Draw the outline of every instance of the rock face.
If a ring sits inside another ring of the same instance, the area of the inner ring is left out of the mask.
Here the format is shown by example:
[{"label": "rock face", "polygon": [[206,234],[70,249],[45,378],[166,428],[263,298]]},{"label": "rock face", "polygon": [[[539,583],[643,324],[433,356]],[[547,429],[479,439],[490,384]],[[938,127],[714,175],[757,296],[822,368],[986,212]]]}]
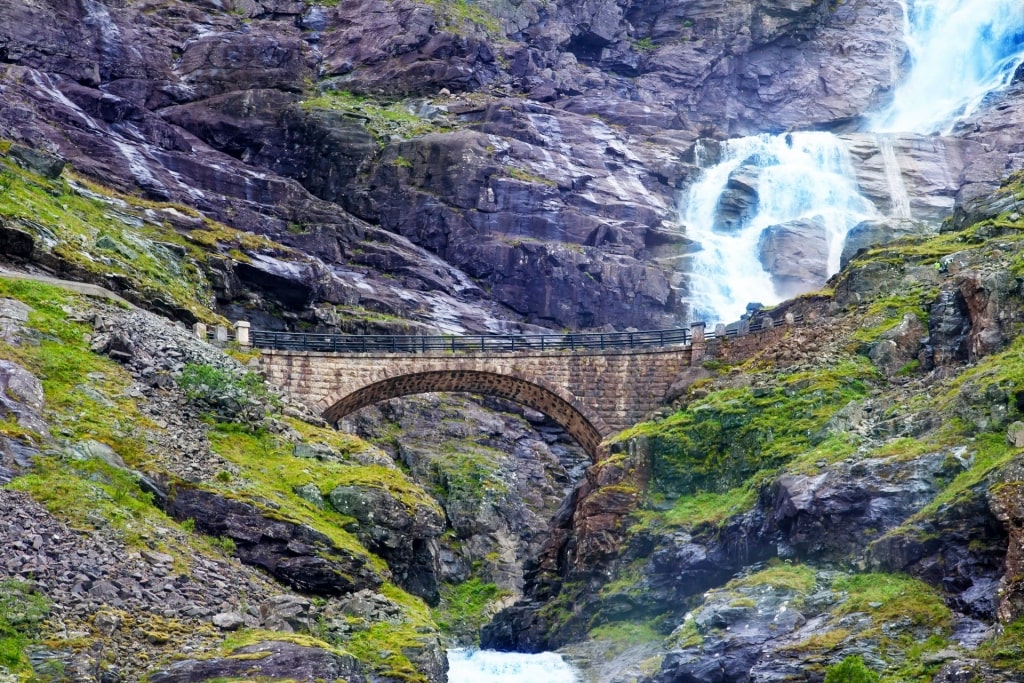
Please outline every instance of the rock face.
[{"label": "rock face", "polygon": [[248,677],[287,678],[309,683],[327,676],[346,680],[352,683],[363,683],[367,680],[351,657],[344,657],[318,649],[285,642],[271,642],[252,645],[236,649],[226,657],[203,660],[183,660],[166,669],[154,672],[149,678],[156,683],[189,683],[208,680],[212,677]]},{"label": "rock face", "polygon": [[262,568],[286,584],[305,592],[327,596],[344,594],[367,588],[378,588],[385,579],[368,567],[366,559],[336,546],[328,537],[307,527],[271,518],[250,504],[227,499],[220,495],[180,484],[175,485],[167,503],[167,512],[179,520],[192,519],[198,529],[210,535],[229,538],[235,542],[237,555],[242,561]]},{"label": "rock face", "polygon": [[358,526],[356,532],[363,545],[386,561],[391,569],[396,583],[415,595],[421,596],[430,604],[436,604],[439,598],[437,577],[438,571],[438,558],[437,539],[445,529],[445,521],[438,509],[422,504],[410,509],[386,490],[355,486],[339,486],[330,491],[327,497],[332,507],[341,514],[355,518]]},{"label": "rock face", "polygon": [[[316,257],[286,272],[258,261],[232,264],[217,303],[228,314],[245,310],[245,288],[262,292],[284,311],[259,322],[274,327],[306,322],[332,329],[343,324],[332,310],[307,308],[314,301],[363,307],[454,329],[498,329],[506,319],[560,327],[664,327],[679,324],[689,315],[678,265],[691,246],[675,232],[677,191],[693,179],[692,142],[699,136],[714,138],[786,129],[851,127],[860,115],[883,102],[903,61],[901,5],[893,0],[707,3],[701,5],[489,2],[473,8],[375,0],[332,6],[247,2],[226,9],[173,2],[155,7],[6,0],[0,21],[0,57],[6,64],[0,136],[16,141],[10,156],[50,176],[69,160],[79,172],[154,199],[177,201],[239,228],[273,236]],[[901,176],[915,218],[934,223],[956,198],[976,197],[1018,159],[1017,118],[1001,104],[1019,96],[1010,88],[949,138],[893,138],[895,170],[875,137],[850,134],[860,186],[885,214],[891,214],[892,178]],[[749,183],[735,177],[724,222],[738,221],[749,207]],[[405,98],[400,104],[367,104],[360,96]],[[443,306],[416,293],[443,290]],[[398,277],[389,282],[374,273],[382,270]]]}]

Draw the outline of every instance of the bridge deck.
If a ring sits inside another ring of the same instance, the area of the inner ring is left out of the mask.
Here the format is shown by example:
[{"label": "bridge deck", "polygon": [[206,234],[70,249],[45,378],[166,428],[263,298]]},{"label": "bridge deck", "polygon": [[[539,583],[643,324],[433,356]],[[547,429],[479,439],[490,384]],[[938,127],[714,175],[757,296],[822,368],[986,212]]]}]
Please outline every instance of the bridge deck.
[{"label": "bridge deck", "polygon": [[388,352],[393,353],[460,352],[504,352],[568,350],[577,351],[608,350],[687,345],[691,342],[692,334],[688,328],[630,332],[562,334],[554,335],[468,335],[464,336],[312,334],[255,330],[251,332],[251,345],[260,348],[287,350],[352,353]]}]

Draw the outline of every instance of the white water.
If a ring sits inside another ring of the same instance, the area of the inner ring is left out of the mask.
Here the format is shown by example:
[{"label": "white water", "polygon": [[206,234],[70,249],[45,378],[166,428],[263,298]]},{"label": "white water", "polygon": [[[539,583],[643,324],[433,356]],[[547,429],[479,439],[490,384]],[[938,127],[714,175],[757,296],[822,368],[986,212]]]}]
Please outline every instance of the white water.
[{"label": "white water", "polygon": [[[874,206],[860,195],[855,184],[849,155],[840,139],[828,133],[806,132],[779,136],[760,135],[730,140],[724,143],[721,162],[704,171],[699,180],[690,190],[683,219],[689,237],[701,243],[703,249],[695,254],[691,273],[693,318],[706,321],[739,319],[748,302],[776,303],[779,299],[771,279],[759,260],[759,244],[764,228],[802,219],[813,219],[818,223],[828,246],[828,272],[837,272],[844,238],[850,228],[876,213]],[[732,173],[743,165],[757,167],[757,208],[753,216],[733,231],[715,229],[715,217],[720,196]]]},{"label": "white water", "polygon": [[[719,164],[706,168],[687,196],[680,216],[688,237],[700,242],[702,250],[695,255],[690,287],[691,319],[728,322],[740,318],[748,302],[777,303],[781,298],[759,259],[759,244],[764,228],[793,220],[817,218],[828,242],[827,273],[836,273],[846,233],[859,222],[878,215],[877,209],[859,195],[848,155],[839,139],[827,133],[795,133],[784,136],[756,136],[727,141]],[[903,0],[906,38],[912,60],[906,78],[896,89],[891,105],[870,119],[870,130],[876,131],[892,202],[891,218],[912,219],[909,198],[890,132],[934,133],[951,129],[957,120],[976,110],[987,94],[1005,88],[1024,59],[1024,0]],[[744,163],[759,167],[757,212],[731,233],[714,227],[719,199],[731,173]],[[703,150],[698,145],[695,155],[700,166]]]},{"label": "white water", "polygon": [[573,668],[555,653],[526,654],[479,650],[452,649],[448,651],[449,670],[448,675],[448,683],[577,683],[581,680]]},{"label": "white water", "polygon": [[1024,61],[1024,2],[1020,0],[904,0],[905,32],[911,60],[910,69],[905,79],[898,85],[891,105],[871,119],[871,129],[880,132],[914,132],[923,134],[948,132],[958,120],[974,112],[988,94],[1008,87],[1015,69]]},{"label": "white water", "polygon": [[892,210],[891,217],[901,219],[911,219],[910,199],[903,179],[900,165],[896,156],[892,135],[882,133],[876,136],[884,166],[884,170],[891,198]]}]

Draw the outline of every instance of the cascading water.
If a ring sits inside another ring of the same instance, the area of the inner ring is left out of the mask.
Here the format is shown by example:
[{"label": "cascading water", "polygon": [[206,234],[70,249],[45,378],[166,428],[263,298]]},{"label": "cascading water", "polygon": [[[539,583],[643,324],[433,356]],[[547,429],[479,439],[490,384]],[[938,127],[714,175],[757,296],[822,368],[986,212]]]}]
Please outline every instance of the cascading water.
[{"label": "cascading water", "polygon": [[1024,61],[1024,3],[1019,0],[905,0],[902,4],[904,9],[906,41],[910,52],[911,64],[907,75],[897,88],[891,104],[870,121],[871,130],[881,132],[948,133],[958,120],[974,112],[989,93],[1001,90],[1009,85],[1016,70]]},{"label": "cascading water", "polygon": [[[751,136],[722,143],[722,160],[705,171],[689,192],[684,220],[690,236],[703,246],[694,256],[691,273],[692,315],[696,319],[738,320],[748,301],[774,303],[781,297],[770,274],[763,267],[760,253],[764,235],[774,227],[799,224],[802,230],[811,232],[807,241],[820,244],[829,273],[838,270],[843,240],[850,227],[875,214],[874,206],[858,193],[847,150],[839,139],[829,133],[809,132],[777,136]],[[727,218],[723,218],[726,190],[739,194]]]},{"label": "cascading water", "polygon": [[[702,245],[692,260],[689,290],[692,320],[729,321],[739,318],[748,302],[775,303],[793,291],[778,291],[776,278],[765,267],[760,248],[767,230],[800,222],[803,236],[826,245],[824,263],[817,264],[829,275],[836,272],[847,231],[863,220],[880,216],[876,208],[858,194],[847,152],[838,138],[827,133],[793,133],[782,136],[757,136],[727,141],[717,164],[706,168],[688,193],[680,213],[688,236]],[[887,108],[869,119],[870,131],[875,131],[892,200],[891,219],[911,219],[910,203],[889,132],[934,133],[951,129],[959,119],[975,111],[989,93],[1007,87],[1024,59],[1024,0],[903,0],[906,40],[911,56],[910,69]],[[698,166],[703,154],[697,149]],[[811,258],[805,251],[799,258]]]},{"label": "cascading water", "polygon": [[581,680],[572,667],[555,653],[525,654],[480,650],[476,651],[455,649],[448,652],[449,668],[448,677],[449,683],[577,683]]}]

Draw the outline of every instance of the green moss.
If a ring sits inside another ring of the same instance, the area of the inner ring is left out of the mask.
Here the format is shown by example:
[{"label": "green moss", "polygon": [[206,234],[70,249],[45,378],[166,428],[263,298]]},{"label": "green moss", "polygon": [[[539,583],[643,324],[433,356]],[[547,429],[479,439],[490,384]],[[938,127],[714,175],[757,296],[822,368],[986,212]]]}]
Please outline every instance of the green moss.
[{"label": "green moss", "polygon": [[479,631],[490,619],[497,610],[499,603],[510,594],[492,583],[486,583],[475,577],[455,585],[443,585],[440,590],[441,598],[438,607],[433,610],[433,616],[442,633],[460,644],[478,645]]},{"label": "green moss", "polygon": [[0,674],[5,668],[13,674],[28,675],[33,672],[27,654],[27,649],[38,637],[41,624],[49,612],[49,605],[46,598],[36,593],[29,584],[16,579],[0,579]]},{"label": "green moss", "polygon": [[877,342],[885,334],[900,324],[907,313],[917,317],[925,328],[928,324],[928,313],[931,302],[936,298],[938,291],[936,287],[925,285],[916,285],[901,293],[877,299],[871,303],[859,327],[851,336],[854,341],[865,345]]},{"label": "green moss", "polygon": [[767,568],[744,577],[735,579],[728,584],[726,588],[732,588],[756,586],[771,586],[776,589],[789,590],[799,594],[808,594],[814,589],[816,573],[813,569],[805,565],[773,562]]},{"label": "green moss", "polygon": [[870,617],[873,626],[861,635],[880,634],[886,624],[899,621],[932,629],[948,630],[952,623],[951,613],[936,590],[918,579],[900,574],[876,573],[867,573],[837,578],[831,589],[844,594],[842,601],[832,612],[838,615],[861,613]]},{"label": "green moss", "polygon": [[524,169],[510,165],[503,166],[504,174],[511,178],[533,184],[540,184],[552,187],[558,186],[556,182],[550,179],[531,173]]},{"label": "green moss", "polygon": [[602,650],[606,658],[610,659],[628,650],[644,644],[663,642],[664,636],[649,622],[630,622],[620,621],[601,625],[589,630],[588,639],[602,642]]},{"label": "green moss", "polygon": [[824,683],[876,683],[880,678],[879,674],[867,668],[861,656],[847,656],[841,663],[827,667]]},{"label": "green moss", "polygon": [[[197,264],[205,261],[205,252],[192,252],[190,259],[179,254],[188,252],[187,241],[172,229],[152,222],[145,210],[154,207],[171,207],[117,194],[66,172],[70,179],[48,180],[22,169],[10,161],[0,159],[0,168],[6,188],[0,195],[0,217],[12,225],[33,234],[41,248],[50,251],[71,266],[100,280],[116,276],[127,282],[146,299],[167,302],[192,312],[197,318],[212,322],[218,319],[203,302],[213,301],[210,285]],[[195,213],[183,207],[172,207],[183,213]]]},{"label": "green moss", "polygon": [[693,494],[699,492],[724,492],[740,486],[758,471],[778,468],[827,440],[826,423],[843,406],[866,395],[878,374],[866,359],[855,357],[830,367],[809,372],[761,374],[764,386],[721,389],[693,402],[685,409],[661,421],[641,424],[615,437],[615,442],[640,436],[648,438],[653,462],[652,472],[654,489],[668,496]]},{"label": "green moss", "polygon": [[[450,130],[442,118],[435,121],[423,119],[410,111],[402,101],[386,103],[376,98],[371,98],[346,91],[328,90],[315,97],[304,100],[301,105],[304,109],[333,111],[348,114],[362,122],[370,133],[382,144],[395,136],[405,139],[416,137],[431,133]],[[412,167],[411,162],[399,156],[392,163],[401,167]]]},{"label": "green moss", "polygon": [[361,662],[368,665],[379,675],[410,683],[427,683],[427,679],[409,659],[434,638],[436,630],[428,609],[424,602],[387,583],[381,590],[383,595],[403,608],[403,620],[365,624],[360,620],[354,620],[352,624],[353,631],[344,644],[346,649]]},{"label": "green moss", "polygon": [[1015,672],[1024,672],[1024,618],[1020,618],[1004,625],[994,638],[986,642],[978,648],[977,653],[982,659],[1004,670]]},{"label": "green moss", "polygon": [[698,529],[702,527],[719,525],[734,516],[752,509],[756,503],[758,495],[754,487],[746,485],[720,493],[701,492],[678,497],[672,502],[672,506],[667,510],[648,509],[639,511],[636,515],[639,524],[633,531],[638,531],[643,528],[683,528]]},{"label": "green moss", "polygon": [[490,34],[496,36],[501,36],[501,27],[497,19],[477,4],[468,0],[426,0],[427,4],[434,8],[441,26],[453,32],[462,33],[478,27]]}]

